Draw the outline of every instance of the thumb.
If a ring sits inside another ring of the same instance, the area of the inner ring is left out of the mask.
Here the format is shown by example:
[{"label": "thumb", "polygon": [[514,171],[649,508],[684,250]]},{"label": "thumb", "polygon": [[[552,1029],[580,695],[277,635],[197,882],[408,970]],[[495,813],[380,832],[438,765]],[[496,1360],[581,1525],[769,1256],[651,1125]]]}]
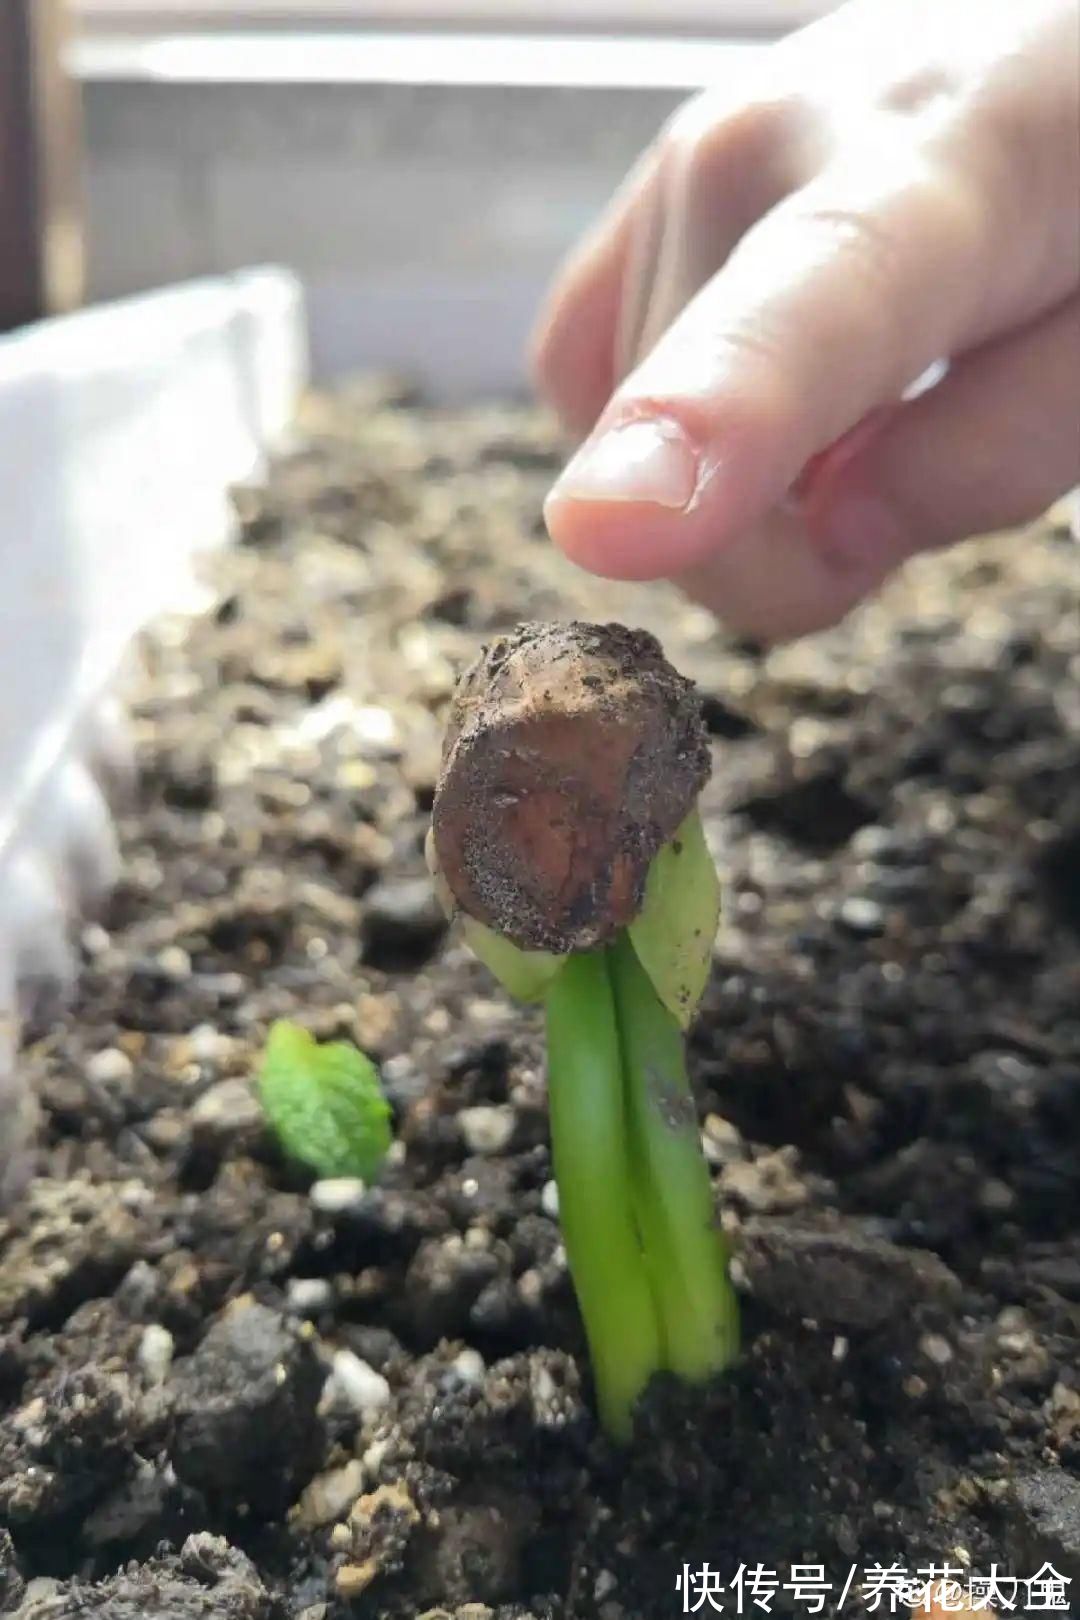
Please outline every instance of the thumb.
[{"label": "thumb", "polygon": [[894,412],[846,456],[824,459],[803,488],[802,511],[810,536],[824,557],[841,571],[854,567],[883,576],[906,557],[981,532],[1012,526],[1037,516],[1080,477],[1080,297],[1074,297],[1033,324],[959,359],[939,386]]}]

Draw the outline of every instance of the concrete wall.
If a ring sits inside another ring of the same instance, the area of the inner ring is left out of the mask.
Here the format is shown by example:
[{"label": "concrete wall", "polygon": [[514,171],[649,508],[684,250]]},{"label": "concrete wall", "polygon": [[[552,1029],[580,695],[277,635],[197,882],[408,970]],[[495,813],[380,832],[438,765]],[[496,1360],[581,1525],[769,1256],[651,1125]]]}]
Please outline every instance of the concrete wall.
[{"label": "concrete wall", "polygon": [[685,92],[675,87],[345,83],[223,83],[93,76],[85,84],[90,296],[106,298],[177,280],[267,262],[287,263],[300,274],[307,294],[314,373],[323,378],[365,366],[392,366],[452,396],[515,388],[525,380],[520,358],[533,312],[551,270]]}]

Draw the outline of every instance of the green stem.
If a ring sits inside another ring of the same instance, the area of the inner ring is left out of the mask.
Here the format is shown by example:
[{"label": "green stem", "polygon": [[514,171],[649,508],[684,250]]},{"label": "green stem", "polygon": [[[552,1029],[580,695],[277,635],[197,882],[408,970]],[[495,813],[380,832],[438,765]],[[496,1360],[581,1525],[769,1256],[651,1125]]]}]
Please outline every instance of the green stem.
[{"label": "green stem", "polygon": [[547,993],[549,1098],[553,1154],[565,1247],[588,1339],[603,1427],[617,1440],[630,1438],[633,1406],[652,1373],[663,1365],[659,1327],[637,1229],[620,1048],[607,956],[598,954],[570,956]]},{"label": "green stem", "polygon": [[661,1003],[625,932],[607,952],[621,1049],[635,1213],[661,1324],[663,1366],[689,1381],[701,1381],[730,1364],[738,1348],[738,1314],[735,1294],[727,1274],[727,1246],[717,1226],[707,1167],[703,1156],[692,1093],[686,1071],[683,1038],[676,1021]]}]

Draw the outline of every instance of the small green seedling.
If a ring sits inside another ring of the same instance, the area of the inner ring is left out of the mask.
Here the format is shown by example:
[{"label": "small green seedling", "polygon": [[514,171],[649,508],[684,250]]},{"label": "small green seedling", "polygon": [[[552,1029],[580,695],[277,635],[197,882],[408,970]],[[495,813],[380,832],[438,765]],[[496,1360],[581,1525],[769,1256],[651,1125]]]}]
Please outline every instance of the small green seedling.
[{"label": "small green seedling", "polygon": [[391,1109],[383,1094],[375,1065],[356,1047],[341,1040],[320,1045],[309,1032],[293,1022],[281,1020],[270,1029],[259,1078],[259,1091],[265,1114],[285,1154],[323,1178],[358,1177],[366,1181],[375,1179],[392,1142]]},{"label": "small green seedling", "polygon": [[697,1383],[729,1366],[738,1350],[738,1316],[684,1061],[683,1036],[705,988],[719,913],[720,889],[695,802],[709,767],[693,689],[666,664],[653,638],[611,626],[527,626],[487,650],[458,687],[434,812],[431,857],[440,883],[464,914],[465,938],[512,995],[546,1007],[552,1148],[565,1246],[588,1339],[602,1421],[614,1439],[630,1438],[635,1403],[652,1374],[664,1369]]}]

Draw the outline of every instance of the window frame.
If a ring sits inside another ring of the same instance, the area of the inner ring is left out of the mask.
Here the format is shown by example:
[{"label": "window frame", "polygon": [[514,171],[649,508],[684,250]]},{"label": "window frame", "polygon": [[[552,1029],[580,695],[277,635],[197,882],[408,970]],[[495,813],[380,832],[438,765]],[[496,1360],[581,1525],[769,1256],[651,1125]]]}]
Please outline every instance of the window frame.
[{"label": "window frame", "polygon": [[679,33],[776,37],[832,9],[837,0],[70,0],[82,33],[185,31],[230,31],[247,28],[301,29],[353,27],[389,29],[422,27],[632,33]]}]

